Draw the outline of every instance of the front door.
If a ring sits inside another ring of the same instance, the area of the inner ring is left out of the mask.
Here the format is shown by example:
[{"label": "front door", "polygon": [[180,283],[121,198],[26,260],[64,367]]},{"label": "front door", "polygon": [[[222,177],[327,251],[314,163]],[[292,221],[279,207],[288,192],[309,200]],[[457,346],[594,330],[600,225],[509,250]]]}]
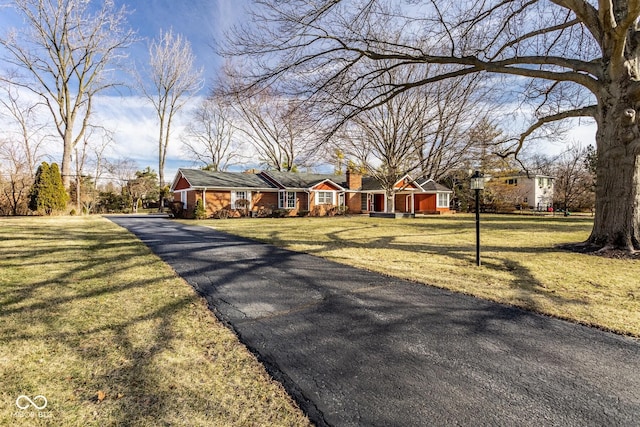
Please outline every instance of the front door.
[{"label": "front door", "polygon": [[385,195],[383,194],[374,194],[374,212],[384,212],[384,201]]}]

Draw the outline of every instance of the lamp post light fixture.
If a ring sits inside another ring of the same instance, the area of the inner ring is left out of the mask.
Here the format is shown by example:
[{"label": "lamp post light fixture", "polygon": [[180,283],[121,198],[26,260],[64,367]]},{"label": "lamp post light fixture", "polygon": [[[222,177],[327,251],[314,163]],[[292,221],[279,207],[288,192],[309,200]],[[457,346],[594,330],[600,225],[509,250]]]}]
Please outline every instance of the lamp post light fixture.
[{"label": "lamp post light fixture", "polygon": [[481,265],[480,254],[480,220],[479,197],[479,192],[484,189],[484,185],[485,181],[483,176],[477,169],[471,178],[470,184],[472,190],[475,190],[475,213],[476,235],[476,265],[479,266]]}]

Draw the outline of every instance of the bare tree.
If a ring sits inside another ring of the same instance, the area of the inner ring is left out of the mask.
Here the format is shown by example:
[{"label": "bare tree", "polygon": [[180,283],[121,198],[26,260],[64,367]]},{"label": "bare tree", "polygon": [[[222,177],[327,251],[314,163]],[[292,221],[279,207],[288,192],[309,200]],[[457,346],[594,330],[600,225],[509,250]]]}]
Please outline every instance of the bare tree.
[{"label": "bare tree", "polygon": [[474,76],[467,76],[463,78],[442,81],[410,91],[413,96],[420,97],[428,107],[421,119],[424,124],[423,137],[417,142],[420,146],[419,154],[421,174],[438,181],[467,164],[475,162],[480,158],[480,169],[485,171],[487,159],[502,151],[499,138],[501,131],[491,122],[487,96],[488,90],[481,85],[482,81]]},{"label": "bare tree", "polygon": [[[12,140],[19,145],[24,157],[24,161],[19,163],[26,163],[27,173],[33,177],[41,158],[41,148],[47,136],[44,131],[45,125],[38,122],[37,113],[38,105],[22,100],[20,94],[13,85],[6,85],[3,90],[5,96],[0,99],[0,116],[6,115],[15,126],[15,130],[12,133],[10,128],[4,130],[13,134]],[[17,150],[19,147],[15,147],[11,150]]]},{"label": "bare tree", "polygon": [[345,131],[346,136],[339,141],[340,146],[348,157],[355,159],[355,163],[363,166],[368,174],[377,180],[385,191],[388,201],[386,205],[388,213],[395,211],[395,194],[402,189],[394,185],[403,177],[421,167],[420,157],[426,124],[424,120],[428,107],[422,98],[405,93],[387,101],[376,108],[365,111],[351,120],[352,125],[347,125]]},{"label": "bare tree", "polygon": [[16,215],[26,214],[28,212],[27,203],[27,197],[35,176],[29,172],[29,161],[21,142],[16,140],[0,140],[0,187],[3,191],[0,195],[0,208],[5,214]]},{"label": "bare tree", "polygon": [[[640,2],[636,0],[609,0],[594,2],[583,0],[496,0],[480,2],[469,0],[448,3],[446,9],[437,1],[399,3],[373,0],[357,3],[328,0],[315,2],[262,0],[252,9],[254,25],[247,25],[236,31],[229,53],[256,59],[262,67],[246,66],[255,74],[247,76],[255,83],[288,82],[290,90],[327,98],[336,91],[345,91],[361,102],[344,103],[341,107],[347,117],[415,87],[477,73],[525,77],[509,81],[509,87],[526,94],[535,118],[516,140],[512,151],[517,153],[525,141],[548,124],[575,117],[592,117],[598,125],[596,140],[598,156],[595,222],[588,244],[604,248],[616,247],[632,251],[640,248],[640,144],[637,114],[640,103],[640,29],[637,24],[640,13]],[[388,60],[397,68],[425,64],[445,64],[449,68],[380,87],[375,77],[388,70]],[[377,69],[351,80],[344,77],[360,62],[379,64]]]},{"label": "bare tree", "polygon": [[[393,201],[395,193],[399,190],[395,185],[406,174],[420,175],[439,180],[466,164],[480,142],[473,131],[486,119],[486,109],[474,93],[477,83],[472,77],[450,80],[400,93],[378,106],[364,110],[350,119],[345,126],[347,137],[337,143],[337,150],[343,149],[347,154],[366,167],[368,174],[376,177],[386,191],[388,199]],[[399,79],[398,74],[405,74],[404,79],[410,79],[417,68],[394,69],[390,66],[388,72],[378,78],[380,88]],[[393,203],[387,203],[388,208],[393,210]],[[470,109],[474,109],[474,114],[469,114]]]},{"label": "bare tree", "polygon": [[112,0],[103,1],[98,5],[86,0],[13,0],[13,5],[26,23],[24,29],[12,31],[0,38],[0,44],[7,53],[5,60],[7,65],[16,67],[22,74],[11,78],[12,83],[37,95],[47,107],[63,144],[63,154],[61,171],[65,188],[69,187],[72,168],[72,153],[77,144],[81,141],[92,112],[92,101],[95,95],[115,84],[107,78],[109,67],[124,55],[124,51],[134,39],[134,33],[125,27],[126,9],[117,9]]},{"label": "bare tree", "polygon": [[128,182],[136,177],[136,173],[138,170],[139,166],[136,161],[130,158],[119,158],[114,160],[108,160],[105,166],[107,173],[114,177],[118,184],[120,192],[126,188]]},{"label": "bare tree", "polygon": [[[84,211],[91,212],[97,200],[98,193],[97,188],[98,180],[106,171],[104,152],[108,145],[113,142],[112,134],[106,129],[98,127],[89,127],[85,132],[82,143],[75,147],[75,181],[72,185],[72,200],[75,201],[78,212]],[[90,167],[92,172],[85,170]]]},{"label": "bare tree", "polygon": [[[184,106],[203,86],[202,74],[204,70],[195,68],[195,57],[192,52],[190,43],[181,34],[175,34],[171,31],[161,31],[158,39],[152,41],[149,47],[149,68],[147,73],[148,78],[139,75],[139,84],[144,94],[152,103],[157,115],[159,122],[158,151],[158,178],[161,189],[165,186],[164,168],[171,135],[173,121],[176,115]],[[161,191],[160,209],[162,209],[163,201],[163,192]]]},{"label": "bare tree", "polygon": [[219,97],[213,96],[204,100],[194,114],[182,137],[183,148],[188,156],[201,163],[204,167],[214,171],[225,171],[229,165],[236,163],[239,159],[240,153],[240,145],[234,138],[234,129],[224,106]]},{"label": "bare tree", "polygon": [[297,99],[288,97],[280,93],[275,89],[269,89],[265,88],[249,90],[239,90],[234,87],[224,89],[235,114],[233,120],[234,126],[246,139],[257,154],[259,161],[268,168],[280,171],[292,171],[301,166],[307,166],[313,151],[310,129],[311,125],[310,114]]},{"label": "bare tree", "polygon": [[5,175],[2,187],[3,204],[7,214],[15,215],[28,213],[26,197],[33,182],[37,165],[42,157],[41,147],[46,138],[46,132],[43,132],[44,125],[37,122],[37,105],[23,100],[17,88],[11,85],[6,85],[2,90],[5,94],[0,100],[0,116],[7,116],[8,122],[4,129],[5,137],[0,143],[0,168]]},{"label": "bare tree", "polygon": [[574,142],[566,151],[559,156],[555,163],[554,168],[555,181],[554,186],[554,200],[560,207],[566,211],[570,209],[581,209],[593,207],[593,177],[588,168],[587,156],[589,152],[587,149],[583,149],[580,144]]}]

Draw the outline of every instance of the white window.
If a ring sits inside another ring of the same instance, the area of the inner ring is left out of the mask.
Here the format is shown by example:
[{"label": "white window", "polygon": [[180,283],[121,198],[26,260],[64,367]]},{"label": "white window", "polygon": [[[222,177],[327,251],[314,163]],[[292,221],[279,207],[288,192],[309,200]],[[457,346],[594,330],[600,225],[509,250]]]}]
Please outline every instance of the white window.
[{"label": "white window", "polygon": [[187,206],[187,191],[182,191],[181,190],[180,195],[182,206],[185,210]]},{"label": "white window", "polygon": [[[251,192],[245,191],[231,191],[231,205],[232,209],[243,209],[250,208]],[[245,205],[248,201],[249,205]]]},{"label": "white window", "polygon": [[295,209],[296,205],[296,193],[289,191],[279,191],[279,209]]},{"label": "white window", "polygon": [[438,193],[437,203],[437,207],[440,208],[449,208],[449,198],[450,194],[448,193]]},{"label": "white window", "polygon": [[334,201],[333,192],[327,191],[318,191],[320,192],[316,192],[316,204],[334,204]]}]

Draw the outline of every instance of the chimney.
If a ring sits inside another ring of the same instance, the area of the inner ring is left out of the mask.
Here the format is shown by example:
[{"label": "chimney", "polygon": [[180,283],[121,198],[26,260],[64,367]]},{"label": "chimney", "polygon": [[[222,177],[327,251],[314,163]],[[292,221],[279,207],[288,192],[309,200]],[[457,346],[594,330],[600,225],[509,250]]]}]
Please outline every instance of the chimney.
[{"label": "chimney", "polygon": [[350,190],[360,190],[362,187],[362,175],[356,171],[352,171],[349,167],[346,172],[346,178],[347,188]]}]

